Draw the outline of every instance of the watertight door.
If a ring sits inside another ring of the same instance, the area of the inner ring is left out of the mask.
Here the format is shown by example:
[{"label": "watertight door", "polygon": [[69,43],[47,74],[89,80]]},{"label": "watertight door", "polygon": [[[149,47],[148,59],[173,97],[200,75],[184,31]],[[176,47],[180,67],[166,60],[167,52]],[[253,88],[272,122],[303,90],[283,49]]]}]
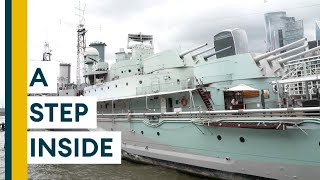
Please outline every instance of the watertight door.
[{"label": "watertight door", "polygon": [[165,97],[161,97],[160,100],[161,113],[162,113],[166,112],[167,108],[166,99]]},{"label": "watertight door", "polygon": [[151,82],[151,89],[153,93],[156,93],[160,91],[160,87],[159,78],[153,78]]}]

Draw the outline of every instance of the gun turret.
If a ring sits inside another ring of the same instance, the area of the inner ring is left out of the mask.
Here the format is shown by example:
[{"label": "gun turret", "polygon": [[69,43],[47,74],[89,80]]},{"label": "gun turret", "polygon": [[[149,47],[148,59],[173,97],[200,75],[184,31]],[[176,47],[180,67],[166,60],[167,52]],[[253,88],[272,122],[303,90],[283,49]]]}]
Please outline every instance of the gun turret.
[{"label": "gun turret", "polygon": [[300,44],[308,39],[304,38],[302,39],[301,39],[292,43],[288,44],[284,46],[274,50],[261,55],[256,57],[254,57],[254,61],[257,63],[259,63],[259,61],[267,57],[268,57],[273,54],[289,49],[295,46],[296,45]]},{"label": "gun turret", "polygon": [[292,49],[283,53],[277,55],[272,57],[267,58],[267,61],[270,65],[272,61],[279,58],[283,58],[282,57],[292,53],[296,51],[303,50],[304,50],[308,47],[307,43],[306,45]]},{"label": "gun turret", "polygon": [[199,52],[193,55],[192,56],[193,59],[197,56],[204,53],[209,51],[215,49],[215,47],[210,47],[212,48],[209,48],[205,50]]},{"label": "gun turret", "polygon": [[309,53],[319,50],[320,50],[320,46],[313,48],[303,52],[293,55],[283,59],[279,60],[279,63],[282,64],[287,62],[295,58],[306,54]]},{"label": "gun turret", "polygon": [[184,52],[179,54],[180,58],[182,58],[187,54],[194,51],[199,49],[205,46],[207,46],[207,43],[206,43],[202,45],[194,48],[186,51]]},{"label": "gun turret", "polygon": [[203,57],[205,60],[206,60],[211,57],[215,55],[216,55],[216,54],[229,49],[233,47],[231,46],[229,46],[220,50],[207,55]]}]

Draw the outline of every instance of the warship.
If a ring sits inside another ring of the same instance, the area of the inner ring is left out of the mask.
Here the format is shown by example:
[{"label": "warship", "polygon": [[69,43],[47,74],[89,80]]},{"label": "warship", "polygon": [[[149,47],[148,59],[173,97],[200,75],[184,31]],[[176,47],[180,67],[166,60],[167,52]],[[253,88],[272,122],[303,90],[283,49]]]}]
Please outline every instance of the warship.
[{"label": "warship", "polygon": [[[97,96],[98,131],[122,131],[122,152],[124,157],[137,161],[160,165],[203,176],[226,179],[318,179],[320,164],[320,109],[319,105],[320,69],[320,46],[309,47],[306,39],[301,39],[269,52],[262,54],[249,53],[248,40],[245,30],[236,28],[222,31],[213,37],[213,46],[204,49],[207,43],[189,50],[173,49],[154,53],[153,36],[140,33],[128,35],[127,51],[122,48],[116,54],[116,62],[112,66],[104,60],[104,43],[96,42],[83,49],[83,64],[77,68],[77,81],[81,70],[84,83],[79,90],[71,87],[72,95]],[[69,89],[60,89],[58,95],[68,95]]]}]

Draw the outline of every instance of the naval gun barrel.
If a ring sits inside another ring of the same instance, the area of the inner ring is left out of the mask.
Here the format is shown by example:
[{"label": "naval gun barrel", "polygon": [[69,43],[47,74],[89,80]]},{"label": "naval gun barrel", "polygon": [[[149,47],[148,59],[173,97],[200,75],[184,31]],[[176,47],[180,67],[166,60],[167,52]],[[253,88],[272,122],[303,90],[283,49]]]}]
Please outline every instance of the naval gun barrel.
[{"label": "naval gun barrel", "polygon": [[261,55],[256,57],[254,57],[255,62],[257,63],[261,60],[273,54],[281,51],[286,50],[294,46],[303,42],[307,40],[306,38],[303,38],[299,40],[292,43],[288,44],[284,46],[274,50]]},{"label": "naval gun barrel", "polygon": [[194,51],[199,49],[205,46],[207,46],[207,43],[206,43],[202,45],[194,48],[186,51],[184,52],[179,54],[180,58],[182,58],[187,54]]},{"label": "naval gun barrel", "polygon": [[209,58],[215,55],[216,55],[216,54],[229,49],[233,47],[232,46],[228,46],[228,47],[222,49],[207,55],[202,58],[206,59]]},{"label": "naval gun barrel", "polygon": [[194,58],[199,55],[209,51],[215,49],[215,47],[210,47],[212,48],[209,48],[194,54],[193,56],[192,54],[192,58]]},{"label": "naval gun barrel", "polygon": [[296,54],[292,56],[290,56],[286,58],[279,60],[279,63],[282,64],[287,62],[295,58],[306,54],[312,52],[319,50],[320,50],[320,46],[318,46],[316,47],[303,52]]},{"label": "naval gun barrel", "polygon": [[306,44],[303,46],[302,46],[295,48],[283,53],[277,55],[269,58],[267,60],[268,64],[269,63],[274,60],[287,55],[292,53],[296,51],[302,50],[306,50],[304,49],[308,47],[308,45]]}]

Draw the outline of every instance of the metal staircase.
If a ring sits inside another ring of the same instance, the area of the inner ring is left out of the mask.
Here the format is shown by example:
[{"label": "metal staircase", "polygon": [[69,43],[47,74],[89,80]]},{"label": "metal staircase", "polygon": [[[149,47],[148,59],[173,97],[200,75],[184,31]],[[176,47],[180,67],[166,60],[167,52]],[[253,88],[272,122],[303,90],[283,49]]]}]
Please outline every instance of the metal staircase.
[{"label": "metal staircase", "polygon": [[195,79],[198,84],[197,86],[196,84],[196,88],[205,105],[206,106],[208,111],[212,111],[214,110],[213,105],[214,104],[211,98],[210,92],[205,89],[207,88],[205,88],[203,83],[200,78],[199,81],[195,76]]}]

